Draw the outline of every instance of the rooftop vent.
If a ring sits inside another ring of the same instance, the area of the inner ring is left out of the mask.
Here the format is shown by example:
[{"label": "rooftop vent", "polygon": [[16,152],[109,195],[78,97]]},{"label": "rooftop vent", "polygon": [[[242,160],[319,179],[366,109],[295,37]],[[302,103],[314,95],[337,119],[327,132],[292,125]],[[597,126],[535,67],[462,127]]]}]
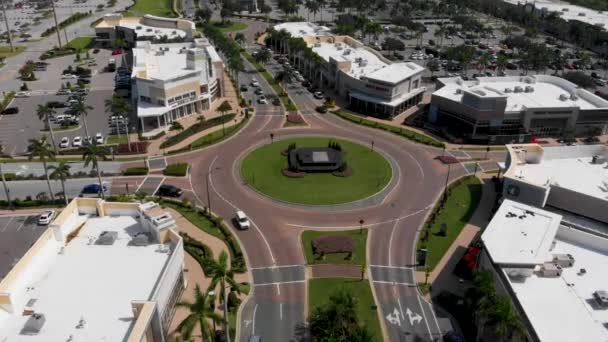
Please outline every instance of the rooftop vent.
[{"label": "rooftop vent", "polygon": [[46,320],[44,315],[42,314],[33,314],[26,322],[20,333],[22,335],[37,335],[41,330]]},{"label": "rooftop vent", "polygon": [[586,16],[586,13],[582,12],[579,12],[578,15],[579,16],[583,17]]},{"label": "rooftop vent", "polygon": [[365,59],[361,59],[360,63],[359,63],[361,67],[364,67],[368,65],[368,61]]},{"label": "rooftop vent", "polygon": [[574,101],[578,100],[578,96],[574,94],[571,94],[570,96],[570,100]]},{"label": "rooftop vent", "polygon": [[591,163],[594,164],[602,164],[606,162],[606,160],[603,156],[595,155],[592,157]]},{"label": "rooftop vent", "polygon": [[523,88],[520,86],[515,86],[514,89],[514,93],[519,93],[523,92]]},{"label": "rooftop vent", "polygon": [[462,94],[462,89],[461,88],[457,88],[456,90],[456,94]]},{"label": "rooftop vent", "polygon": [[562,267],[562,268],[567,267],[571,267],[573,266],[575,261],[574,257],[570,254],[553,254],[553,257],[552,262]]},{"label": "rooftop vent", "polygon": [[598,290],[594,292],[593,293],[593,297],[598,305],[603,309],[608,308],[608,291],[602,290]]},{"label": "rooftop vent", "polygon": [[321,47],[321,43],[316,43],[315,42],[314,47]]},{"label": "rooftop vent", "polygon": [[118,233],[116,232],[102,231],[99,236],[95,243],[98,245],[113,245],[113,244],[117,238]]},{"label": "rooftop vent", "polygon": [[568,95],[564,94],[560,94],[559,96],[559,100],[563,101],[567,101],[568,99]]},{"label": "rooftop vent", "polygon": [[539,267],[538,272],[539,276],[546,277],[557,277],[561,276],[562,272],[562,267],[556,264],[551,262],[546,262],[548,263],[545,263]]},{"label": "rooftop vent", "polygon": [[131,241],[131,245],[136,246],[148,246],[150,242],[150,238],[148,234],[143,232],[140,232],[135,235]]},{"label": "rooftop vent", "polygon": [[534,88],[531,86],[525,86],[524,91],[526,93],[530,93],[534,92]]},{"label": "rooftop vent", "polygon": [[351,53],[351,49],[345,49],[343,53],[343,55],[349,55]]},{"label": "rooftop vent", "polygon": [[506,93],[511,93],[512,91],[512,89],[510,88],[505,88],[504,91]]}]

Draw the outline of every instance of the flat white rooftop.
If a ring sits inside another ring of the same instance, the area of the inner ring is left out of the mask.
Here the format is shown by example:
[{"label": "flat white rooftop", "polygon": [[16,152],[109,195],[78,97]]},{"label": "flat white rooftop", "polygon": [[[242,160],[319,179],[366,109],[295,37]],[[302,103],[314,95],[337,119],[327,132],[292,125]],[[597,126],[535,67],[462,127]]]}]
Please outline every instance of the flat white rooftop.
[{"label": "flat white rooftop", "polygon": [[[187,36],[187,32],[184,30],[176,28],[167,28],[145,24],[145,20],[144,17],[122,17],[118,20],[114,20],[110,19],[101,21],[100,23],[96,25],[96,28],[104,28],[118,26],[128,28],[134,30],[139,37],[144,36],[148,37],[151,36],[159,39],[164,36],[165,36],[171,39],[179,37],[183,38]],[[108,18],[115,18],[116,14],[110,14]]]},{"label": "flat white rooftop", "polygon": [[[538,0],[533,3],[538,10],[545,10],[549,12],[557,12],[562,19],[569,21],[574,20],[601,27],[605,29],[608,24],[608,14],[595,10],[575,5],[570,4],[566,2],[543,0]],[[512,4],[525,3],[525,1],[513,0],[503,0]]]},{"label": "flat white rooftop", "polygon": [[[593,298],[593,292],[608,289],[608,256],[606,252],[608,245],[608,240],[581,232],[576,232],[561,226],[560,230],[568,231],[573,239],[564,239],[558,234],[552,254],[569,254],[575,259],[574,267],[564,267],[560,277],[545,277],[534,274],[523,279],[517,278],[513,279],[509,278],[510,285],[540,340],[544,342],[599,341],[608,341],[608,310],[603,310],[598,307]],[[593,246],[587,242],[593,240]],[[585,270],[584,274],[579,271]]]},{"label": "flat white rooftop", "polygon": [[502,204],[485,230],[482,236],[482,240],[494,262],[498,264],[525,265],[537,265],[549,260],[549,249],[560,224],[561,216],[544,210],[509,200],[504,200]]},{"label": "flat white rooftop", "polygon": [[313,23],[307,22],[289,22],[280,24],[274,26],[275,30],[279,31],[284,30],[288,32],[293,37],[318,36],[331,36],[330,30],[328,27],[317,25]]},{"label": "flat white rooftop", "polygon": [[[507,99],[505,112],[520,112],[528,108],[551,108],[574,107],[582,109],[601,109],[608,108],[608,102],[591,93],[578,88],[573,84],[559,77],[543,75],[530,76],[480,77],[475,80],[465,81],[458,77],[452,78],[441,78],[440,80],[445,86],[434,92],[432,96],[439,96],[457,102],[461,102],[465,92],[470,92],[481,98],[493,98],[502,97]],[[532,91],[526,92],[526,87],[531,87]]]},{"label": "flat white rooftop", "polygon": [[[31,279],[20,303],[15,303],[15,313],[9,314],[4,311],[0,311],[0,340],[4,341],[1,337],[8,337],[8,341],[66,341],[71,334],[74,341],[123,341],[134,319],[131,302],[137,300],[149,300],[159,277],[171,254],[159,252],[160,244],[151,244],[147,246],[130,246],[131,237],[144,230],[136,219],[130,216],[118,217],[96,217],[88,219],[76,237],[59,253],[62,243],[52,239],[46,243],[50,248],[48,252],[49,257],[29,266],[27,270],[32,270]],[[36,300],[31,306],[36,313],[43,314],[46,320],[42,329],[37,335],[29,336],[19,334],[29,316],[21,315],[26,303],[31,300]],[[117,238],[113,245],[96,245],[95,240],[102,231],[117,232]],[[82,318],[86,323],[82,329],[76,328]]]}]

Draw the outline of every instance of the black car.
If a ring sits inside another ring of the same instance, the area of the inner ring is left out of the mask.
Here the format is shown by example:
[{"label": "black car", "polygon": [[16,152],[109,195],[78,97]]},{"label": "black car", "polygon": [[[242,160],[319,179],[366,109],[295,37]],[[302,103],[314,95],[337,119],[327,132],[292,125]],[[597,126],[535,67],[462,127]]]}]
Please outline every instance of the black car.
[{"label": "black car", "polygon": [[280,105],[280,101],[279,98],[275,98],[272,100],[272,104],[276,106],[279,106]]},{"label": "black car", "polygon": [[326,106],[317,106],[316,109],[316,111],[323,114],[327,113],[328,110]]},{"label": "black car", "polygon": [[305,80],[306,81],[304,81],[301,83],[303,87],[308,88],[311,84],[310,82]]},{"label": "black car", "polygon": [[54,101],[50,101],[46,104],[51,108],[65,108],[66,106],[64,102]]},{"label": "black car", "polygon": [[182,189],[179,188],[172,185],[164,184],[159,187],[159,188],[156,193],[157,196],[178,197],[182,195],[183,193]]},{"label": "black car", "polygon": [[246,85],[242,84],[240,87],[240,91],[245,92],[249,89],[248,88]]},{"label": "black car", "polygon": [[13,114],[17,114],[19,112],[19,108],[17,107],[9,107],[5,109],[4,109],[1,114],[5,115]]}]

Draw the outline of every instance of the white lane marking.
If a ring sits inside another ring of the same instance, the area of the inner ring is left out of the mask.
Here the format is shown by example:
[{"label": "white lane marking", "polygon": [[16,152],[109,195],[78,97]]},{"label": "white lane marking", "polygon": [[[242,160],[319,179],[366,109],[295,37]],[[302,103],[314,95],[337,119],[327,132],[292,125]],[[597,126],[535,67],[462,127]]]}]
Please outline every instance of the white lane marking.
[{"label": "white lane marking", "polygon": [[416,286],[416,284],[414,283],[407,283],[390,281],[372,280],[373,283],[386,284],[397,285],[410,286]]},{"label": "white lane marking", "polygon": [[19,227],[18,226],[17,231],[20,231],[24,225],[25,224],[25,220],[23,220],[23,221]]},{"label": "white lane marking", "polygon": [[263,115],[268,117],[268,119],[259,130],[255,132],[256,135],[262,132],[268,125],[271,121],[272,117],[272,115]]},{"label": "white lane marking", "polygon": [[402,318],[404,319],[405,317],[402,307],[402,306],[399,296],[397,299],[398,303],[399,311]]},{"label": "white lane marking", "polygon": [[163,177],[158,185],[152,194],[153,197],[157,192],[160,187],[164,182],[166,179],[166,177]]},{"label": "white lane marking", "polygon": [[378,265],[370,265],[370,267],[385,268],[401,269],[404,270],[412,270],[415,268],[409,267],[400,266],[396,266]]},{"label": "white lane marking", "polygon": [[305,280],[295,280],[293,281],[275,282],[267,283],[263,283],[253,284],[254,287],[263,286],[269,286],[279,284],[286,284],[303,283],[307,281]]},{"label": "white lane marking", "polygon": [[[366,227],[376,226],[388,223],[396,222],[394,221],[405,219],[416,215],[433,207],[433,203],[424,208],[411,213],[410,214],[393,219],[374,223],[366,223]],[[302,228],[317,229],[349,229],[360,228],[360,225],[346,226],[319,226],[303,225],[288,223],[286,225],[294,227]]]},{"label": "white lane marking", "polygon": [[258,304],[256,304],[253,311],[252,322],[252,335],[255,335],[255,318],[257,310]]},{"label": "white lane marking", "polygon": [[279,296],[281,294],[280,291],[280,286],[278,282],[276,285],[277,292]]},{"label": "white lane marking", "polygon": [[425,322],[425,324],[429,333],[429,337],[432,337],[433,335],[432,333],[429,325],[425,314],[424,309],[420,300],[420,296],[417,294],[416,293],[416,297],[419,303],[420,308],[422,312],[423,317]]},{"label": "white lane marking", "polygon": [[392,228],[389,240],[388,252],[389,262],[389,266],[391,266],[393,265],[392,258],[393,260],[392,253],[392,249],[394,233],[395,233],[397,225],[399,221],[399,219],[397,219],[394,224]]},{"label": "white lane marking", "polygon": [[6,231],[6,230],[14,218],[15,217],[11,217],[7,223],[3,228],[2,230],[3,232]]},{"label": "white lane marking", "polygon": [[[196,199],[199,203],[203,204],[205,202],[201,201],[201,200],[196,192],[193,187],[192,180],[192,175],[190,171],[188,175],[188,179],[190,186],[190,190],[194,195]],[[190,169],[191,171],[191,168]]]},{"label": "white lane marking", "polygon": [[[275,264],[276,260],[271,249],[270,245],[265,236],[259,228],[251,218],[249,218],[251,223],[256,230],[262,238],[266,246],[271,258],[273,264]],[[212,175],[209,175],[209,182],[213,191],[224,201],[228,204],[234,209],[237,210],[238,208],[232,203],[225,198],[215,187],[213,180]],[[213,166],[217,160],[219,156],[215,156],[215,157],[209,166],[208,171],[210,172],[213,168]]]},{"label": "white lane marking", "polygon": [[298,264],[295,264],[291,265],[281,265],[262,267],[255,267],[249,269],[251,270],[256,270],[271,269],[286,268],[305,267],[305,265]]},{"label": "white lane marking", "polygon": [[283,320],[283,308],[282,310],[283,306],[283,304],[281,301],[280,306],[280,320]]},{"label": "white lane marking", "polygon": [[[428,304],[429,307],[433,316],[433,320],[435,321],[435,324],[437,328],[439,333],[441,333],[441,328],[439,327],[435,312],[434,313],[433,305],[423,297],[422,296],[422,301]],[[420,296],[419,297],[420,299]]]},{"label": "white lane marking", "polygon": [[139,185],[136,190],[135,193],[139,192],[140,189],[148,178],[149,176],[150,175],[146,175],[144,179]]}]

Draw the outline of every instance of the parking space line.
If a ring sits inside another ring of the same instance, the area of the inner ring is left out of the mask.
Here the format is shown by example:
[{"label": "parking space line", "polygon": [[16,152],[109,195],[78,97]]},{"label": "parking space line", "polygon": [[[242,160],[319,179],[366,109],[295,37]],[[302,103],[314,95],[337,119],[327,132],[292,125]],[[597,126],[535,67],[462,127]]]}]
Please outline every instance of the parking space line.
[{"label": "parking space line", "polygon": [[372,280],[373,283],[385,284],[396,285],[410,286],[415,286],[418,284],[410,283],[396,282],[386,281],[376,280]]},{"label": "parking space line", "polygon": [[161,181],[160,181],[158,185],[152,194],[153,197],[154,195],[154,193],[155,195],[162,184],[163,184],[166,179],[166,177],[163,177]]},{"label": "parking space line", "polygon": [[270,286],[284,284],[303,283],[307,281],[305,280],[294,280],[294,281],[276,282],[267,283],[263,283],[253,284],[254,287],[263,286]]},{"label": "parking space line", "polygon": [[295,264],[291,265],[281,265],[273,266],[259,267],[255,267],[249,269],[252,270],[272,269],[284,268],[301,267],[305,267],[305,265],[301,264]]},{"label": "parking space line", "polygon": [[142,182],[140,183],[135,192],[135,193],[139,192],[140,189],[148,178],[149,176],[150,175],[146,175],[146,176]]},{"label": "parking space line", "polygon": [[398,266],[380,265],[370,265],[370,267],[385,268],[401,269],[406,270],[412,270],[415,268],[411,267]]},{"label": "parking space line", "polygon": [[20,231],[21,229],[24,225],[26,220],[23,220],[23,221],[19,227],[18,226],[17,231]]},{"label": "parking space line", "polygon": [[8,227],[14,218],[15,217],[10,217],[9,221],[7,223],[3,228],[2,231],[5,232]]}]

